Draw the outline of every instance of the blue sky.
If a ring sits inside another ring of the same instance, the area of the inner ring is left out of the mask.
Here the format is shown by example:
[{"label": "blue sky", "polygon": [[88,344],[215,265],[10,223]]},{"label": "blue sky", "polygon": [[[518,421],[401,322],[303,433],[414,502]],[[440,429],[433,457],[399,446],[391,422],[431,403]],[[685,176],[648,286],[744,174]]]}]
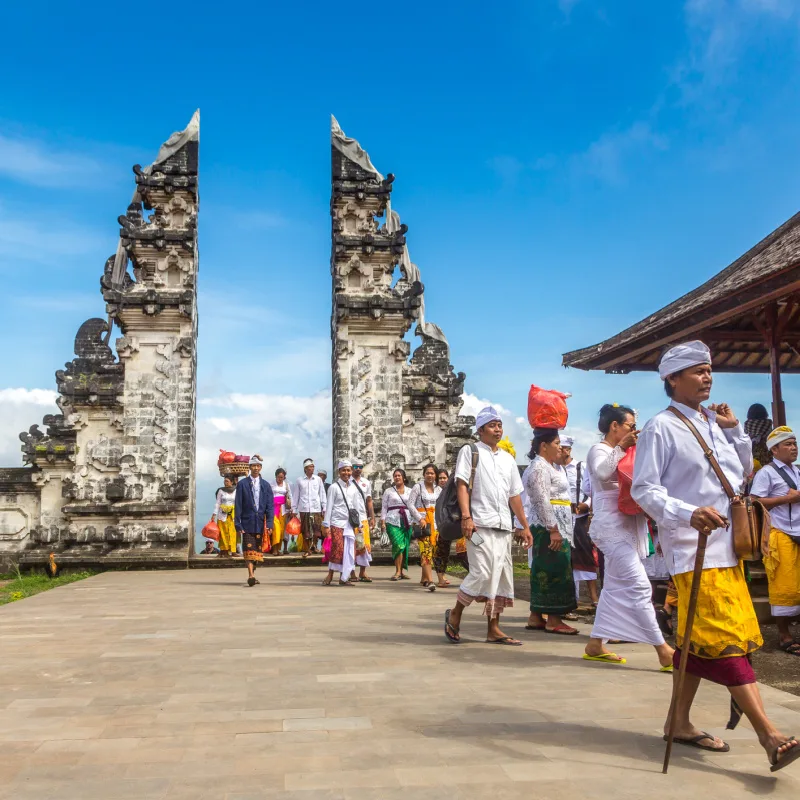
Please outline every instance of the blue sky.
[{"label": "blue sky", "polygon": [[[0,266],[7,299],[0,326],[7,367],[0,389],[0,452],[6,464],[18,463],[17,431],[40,419],[49,396],[19,390],[53,390],[53,372],[70,358],[73,336],[83,319],[104,314],[97,283],[132,191],[131,164],[151,162],[163,140],[201,108],[200,434],[201,492],[214,485],[212,457],[216,447],[257,447],[292,471],[308,451],[329,460],[329,114],[334,113],[348,135],[358,138],[379,170],[397,174],[392,202],[409,228],[408,245],[425,281],[427,314],[450,338],[453,364],[468,375],[466,391],[522,415],[530,382],[573,392],[571,424],[589,442],[597,408],[606,400],[632,404],[646,417],[664,404],[653,375],[613,376],[562,370],[561,353],[610,336],[709,278],[798,210],[800,115],[800,10],[793,0],[698,0],[642,3],[595,0],[511,0],[492,9],[478,2],[412,2],[401,5],[259,4],[124,7],[106,3],[13,5],[4,12],[9,35],[0,54],[4,84],[0,97]],[[767,376],[720,377],[718,394],[738,407],[769,399]],[[799,394],[792,378],[786,380],[790,424]],[[512,423],[518,443],[528,435],[524,425]],[[245,337],[259,339],[243,356]]]}]

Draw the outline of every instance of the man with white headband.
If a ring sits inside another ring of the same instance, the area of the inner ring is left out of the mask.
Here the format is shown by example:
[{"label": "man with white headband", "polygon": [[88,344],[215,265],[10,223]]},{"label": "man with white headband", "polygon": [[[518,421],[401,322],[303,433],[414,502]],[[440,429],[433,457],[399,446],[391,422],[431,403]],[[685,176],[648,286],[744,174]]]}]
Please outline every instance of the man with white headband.
[{"label": "man with white headband", "polygon": [[[677,685],[681,648],[690,647],[683,693],[675,699],[676,743],[723,754],[731,748],[722,740],[698,729],[690,722],[690,710],[702,677],[727,687],[737,707],[748,717],[774,768],[781,769],[800,754],[797,741],[780,733],[766,716],[749,656],[764,644],[743,571],[735,550],[728,518],[729,499],[687,422],[692,424],[713,454],[734,490],[738,491],[753,468],[751,445],[732,409],[725,403],[704,407],[712,388],[711,352],[703,342],[693,341],[672,347],[663,354],[658,371],[671,405],[646,423],[638,439],[631,494],[634,500],[657,522],[661,548],[678,590],[678,626],[673,678]],[[691,641],[683,641],[699,534],[708,538]]]},{"label": "man with white headband", "polygon": [[326,512],[323,523],[323,532],[326,538],[330,538],[330,550],[327,576],[322,585],[331,585],[334,573],[338,572],[340,577],[338,582],[340,586],[353,586],[349,579],[355,564],[355,539],[367,517],[363,498],[357,486],[351,482],[353,469],[351,460],[343,459],[338,462],[338,479],[331,486],[328,492]]},{"label": "man with white headband", "polygon": [[255,577],[256,564],[263,562],[262,546],[265,533],[271,538],[274,520],[274,498],[270,484],[260,476],[263,462],[259,455],[254,455],[249,460],[250,476],[239,481],[236,488],[234,514],[235,526],[242,539],[243,554],[248,570],[248,585],[252,587],[259,582]]},{"label": "man with white headband", "polygon": [[367,574],[367,568],[372,563],[371,548],[371,534],[376,530],[375,523],[374,505],[372,495],[372,483],[363,474],[364,460],[360,458],[353,458],[353,465],[352,482],[359,490],[364,501],[368,520],[362,526],[363,542],[356,541],[356,564],[359,568],[359,575],[357,581],[371,584],[372,580]]},{"label": "man with white headband", "polygon": [[796,656],[800,655],[800,644],[794,640],[789,627],[791,619],[800,615],[800,506],[795,507],[800,501],[800,470],[794,465],[798,457],[798,445],[795,433],[788,426],[781,426],[774,429],[767,437],[766,444],[773,457],[773,461],[764,466],[756,473],[750,493],[758,497],[770,512],[772,527],[769,538],[768,552],[764,553],[763,560],[768,579],[771,612],[777,623],[780,641],[780,649],[788,654]]},{"label": "man with white headband", "polygon": [[522,504],[523,485],[514,458],[497,445],[503,437],[502,419],[494,408],[489,405],[478,413],[476,423],[478,438],[478,458],[471,498],[468,489],[472,467],[472,447],[466,444],[458,454],[455,471],[458,499],[462,517],[461,530],[467,541],[469,572],[460,585],[455,607],[445,613],[445,635],[451,643],[460,643],[459,629],[464,608],[476,600],[484,603],[484,614],[487,618],[487,643],[520,646],[521,642],[507,635],[500,629],[499,621],[503,608],[513,607],[514,583],[511,550],[513,534],[511,510],[522,525],[521,536],[526,546],[531,546],[532,538]]},{"label": "man with white headband", "polygon": [[304,475],[297,479],[292,490],[293,510],[299,516],[301,524],[301,533],[303,542],[302,549],[306,558],[310,552],[316,552],[318,543],[322,533],[321,529],[323,516],[326,510],[326,494],[323,480],[319,476],[314,474],[315,465],[313,460],[309,458],[303,462]]},{"label": "man with white headband", "polygon": [[575,438],[564,433],[559,435],[561,450],[561,466],[568,479],[572,510],[573,532],[574,538],[571,551],[571,557],[573,576],[575,582],[576,598],[579,598],[579,589],[581,581],[586,581],[591,603],[596,606],[599,599],[597,588],[598,552],[589,535],[589,514],[592,500],[582,489],[583,480],[588,477],[584,464],[580,462],[576,463],[571,455]]}]

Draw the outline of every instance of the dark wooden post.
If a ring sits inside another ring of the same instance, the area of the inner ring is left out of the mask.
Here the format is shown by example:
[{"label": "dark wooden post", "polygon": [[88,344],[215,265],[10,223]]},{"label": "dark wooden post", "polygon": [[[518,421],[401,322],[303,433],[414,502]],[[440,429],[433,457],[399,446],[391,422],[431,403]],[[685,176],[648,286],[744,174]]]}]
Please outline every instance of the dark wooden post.
[{"label": "dark wooden post", "polygon": [[772,418],[775,426],[786,425],[786,419],[785,404],[782,397],[780,366],[780,334],[778,330],[778,321],[777,304],[773,303],[767,309],[767,344],[769,348],[771,382],[772,390]]}]

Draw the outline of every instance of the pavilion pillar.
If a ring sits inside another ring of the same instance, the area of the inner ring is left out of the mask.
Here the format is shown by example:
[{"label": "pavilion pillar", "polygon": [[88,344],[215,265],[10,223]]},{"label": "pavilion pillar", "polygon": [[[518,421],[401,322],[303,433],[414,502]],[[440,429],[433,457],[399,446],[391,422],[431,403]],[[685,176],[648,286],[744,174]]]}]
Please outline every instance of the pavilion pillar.
[{"label": "pavilion pillar", "polygon": [[772,418],[775,426],[786,425],[786,417],[785,404],[782,397],[782,392],[780,368],[780,337],[778,329],[778,321],[777,304],[773,304],[767,308],[767,343],[769,350],[770,370],[772,394]]}]

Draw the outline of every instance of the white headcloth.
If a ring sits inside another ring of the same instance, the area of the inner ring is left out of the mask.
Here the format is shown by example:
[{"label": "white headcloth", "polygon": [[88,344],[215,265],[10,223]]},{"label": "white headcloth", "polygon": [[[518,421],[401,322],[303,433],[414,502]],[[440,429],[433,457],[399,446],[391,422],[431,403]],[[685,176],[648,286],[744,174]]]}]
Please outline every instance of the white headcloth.
[{"label": "white headcloth", "polygon": [[487,424],[494,421],[501,421],[501,418],[493,406],[487,406],[478,413],[476,420],[476,428],[478,429]]},{"label": "white headcloth", "polygon": [[249,461],[249,464],[252,465],[256,464],[263,465],[263,461],[259,456],[255,455],[252,455]]},{"label": "white headcloth", "polygon": [[571,448],[574,443],[574,437],[564,434],[559,436],[561,446]]},{"label": "white headcloth", "polygon": [[343,459],[338,462],[337,466],[337,470],[342,470],[340,469],[348,467],[352,468],[352,462],[347,459]]},{"label": "white headcloth", "polygon": [[768,436],[766,442],[769,449],[786,441],[792,439],[796,439],[796,434],[787,426],[779,426],[772,431]]},{"label": "white headcloth", "polygon": [[677,345],[671,348],[664,353],[659,364],[659,375],[662,380],[684,369],[701,364],[711,364],[711,353],[709,349],[703,342],[695,340]]},{"label": "white headcloth", "polygon": [[315,464],[314,463],[313,459],[305,459],[303,463],[303,467],[309,466],[309,465],[313,466]]}]

